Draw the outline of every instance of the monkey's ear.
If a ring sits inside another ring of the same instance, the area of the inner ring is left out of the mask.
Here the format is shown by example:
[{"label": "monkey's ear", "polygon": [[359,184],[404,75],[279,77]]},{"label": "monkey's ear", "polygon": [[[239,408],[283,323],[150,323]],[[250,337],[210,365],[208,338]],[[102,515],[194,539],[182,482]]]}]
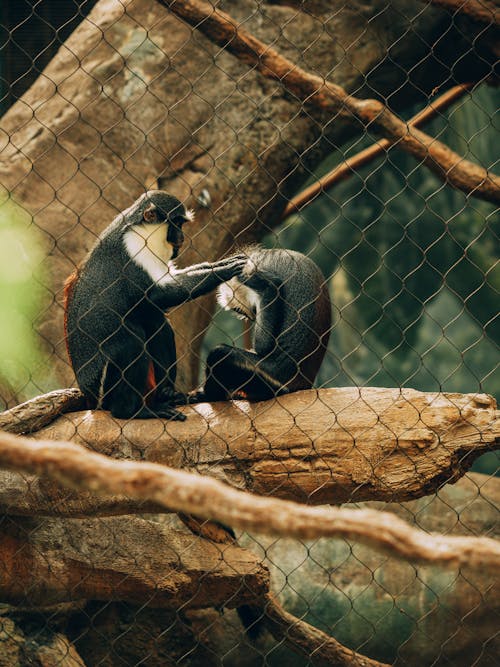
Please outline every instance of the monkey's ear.
[{"label": "monkey's ear", "polygon": [[157,210],[155,205],[153,204],[149,204],[145,209],[143,213],[143,218],[146,222],[153,223],[157,222],[158,221]]}]

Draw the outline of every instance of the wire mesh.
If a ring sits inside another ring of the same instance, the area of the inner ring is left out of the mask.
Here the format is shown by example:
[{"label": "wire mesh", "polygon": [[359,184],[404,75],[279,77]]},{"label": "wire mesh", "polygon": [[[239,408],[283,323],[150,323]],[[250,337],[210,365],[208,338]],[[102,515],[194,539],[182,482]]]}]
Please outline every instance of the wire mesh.
[{"label": "wire mesh", "polygon": [[[313,505],[342,503],[388,511],[426,533],[498,537],[498,460],[492,416],[498,381],[498,184],[493,174],[498,157],[496,68],[498,14],[489,2],[199,2],[26,0],[2,5],[0,208],[0,404],[5,410],[53,390],[78,386],[85,396],[78,412],[63,411],[52,394],[27,427],[17,411],[5,412],[1,425],[46,440],[70,440],[115,459],[157,462],[210,476],[241,489]],[[237,529],[166,511],[153,501],[66,490],[47,471],[44,477],[0,470],[0,665],[305,665],[325,664],[498,665],[498,597],[490,571],[471,567],[416,564],[348,539],[297,539]],[[406,122],[409,133],[428,150],[422,158],[382,118],[388,109]],[[291,616],[282,625],[273,619],[268,589]],[[439,162],[438,141],[459,155],[452,169]],[[227,40],[219,35],[218,12],[227,12],[233,36]],[[374,100],[381,105],[369,123],[356,101]],[[348,656],[331,653],[330,637],[347,646]],[[292,69],[273,70],[275,57],[285,56]],[[467,186],[475,164],[488,173]],[[241,45],[247,33],[264,44]],[[483,195],[488,181],[497,195]]]}]

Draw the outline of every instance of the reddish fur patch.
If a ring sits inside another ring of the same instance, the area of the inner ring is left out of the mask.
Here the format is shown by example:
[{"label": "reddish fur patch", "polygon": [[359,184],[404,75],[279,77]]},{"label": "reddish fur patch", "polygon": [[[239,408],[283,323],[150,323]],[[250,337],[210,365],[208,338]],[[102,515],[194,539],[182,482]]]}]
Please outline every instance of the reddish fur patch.
[{"label": "reddish fur patch", "polygon": [[248,393],[242,390],[236,390],[238,391],[232,393],[231,395],[231,399],[234,400],[249,400]]},{"label": "reddish fur patch", "polygon": [[152,391],[157,387],[156,383],[154,367],[152,360],[149,363],[147,378],[146,383],[146,393],[148,393]]},{"label": "reddish fur patch", "polygon": [[67,324],[67,317],[68,307],[73,295],[74,289],[79,276],[78,269],[74,269],[76,270],[65,280],[64,285],[63,296],[64,318],[64,335],[68,357],[71,359],[69,351],[68,339]]}]

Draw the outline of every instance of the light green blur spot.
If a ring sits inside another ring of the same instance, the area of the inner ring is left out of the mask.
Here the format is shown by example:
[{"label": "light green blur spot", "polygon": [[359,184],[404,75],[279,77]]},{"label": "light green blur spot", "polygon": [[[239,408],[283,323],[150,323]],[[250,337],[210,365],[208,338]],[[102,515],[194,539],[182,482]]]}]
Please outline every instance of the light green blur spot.
[{"label": "light green blur spot", "polygon": [[38,356],[35,333],[33,327],[40,305],[40,284],[37,278],[38,270],[42,257],[39,235],[30,215],[8,197],[0,200],[0,383],[18,389],[30,379],[30,370],[37,360]]}]

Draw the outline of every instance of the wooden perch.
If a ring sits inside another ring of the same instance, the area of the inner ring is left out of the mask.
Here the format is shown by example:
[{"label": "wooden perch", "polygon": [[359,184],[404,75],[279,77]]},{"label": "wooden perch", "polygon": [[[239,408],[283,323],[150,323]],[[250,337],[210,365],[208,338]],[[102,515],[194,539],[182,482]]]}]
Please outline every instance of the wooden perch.
[{"label": "wooden perch", "polygon": [[435,563],[446,566],[467,565],[500,572],[500,543],[487,538],[431,535],[412,527],[391,514],[368,509],[358,510],[342,508],[314,508],[274,498],[267,498],[236,490],[217,480],[147,462],[116,461],[69,442],[36,441],[5,433],[0,433],[0,465],[11,470],[47,475],[72,488],[89,490],[98,495],[124,494],[132,498],[157,502],[170,509],[208,519],[214,519],[226,525],[248,531],[306,539],[312,539],[320,536],[341,537],[362,543],[397,557],[414,562]]},{"label": "wooden perch", "polygon": [[230,544],[221,547],[201,538],[182,533],[167,526],[137,518],[128,517],[96,520],[45,519],[39,523],[29,520],[3,521],[0,531],[0,599],[13,604],[44,605],[81,599],[119,600],[137,604],[173,608],[225,606],[231,607],[253,601],[269,590],[269,572],[250,551]]},{"label": "wooden perch", "polygon": [[72,411],[81,410],[86,407],[86,400],[79,389],[62,389],[53,391],[22,403],[10,409],[0,413],[0,429],[13,433],[24,434],[36,431],[53,421],[58,415]]},{"label": "wooden perch", "polygon": [[359,122],[365,127],[373,127],[394,144],[428,166],[440,179],[467,194],[498,204],[500,200],[500,178],[482,167],[463,158],[441,142],[406,123],[377,100],[363,100],[350,95],[340,86],[307,72],[249,33],[229,15],[217,9],[210,3],[199,0],[160,0],[166,7],[205,35],[209,40],[228,51],[244,63],[257,70],[264,76],[279,82],[305,106],[312,106],[332,114],[339,114],[351,122]]},{"label": "wooden perch", "polygon": [[37,433],[36,438],[73,441],[113,457],[143,459],[214,476],[237,487],[258,493],[317,504],[369,500],[398,501],[417,498],[433,492],[444,483],[456,481],[467,471],[477,457],[495,446],[500,427],[494,399],[484,394],[448,394],[424,393],[410,389],[348,388],[303,391],[261,403],[240,401],[199,405],[184,409],[189,418],[185,423],[137,420],[128,422],[112,419],[109,413],[88,411],[64,415]]}]

